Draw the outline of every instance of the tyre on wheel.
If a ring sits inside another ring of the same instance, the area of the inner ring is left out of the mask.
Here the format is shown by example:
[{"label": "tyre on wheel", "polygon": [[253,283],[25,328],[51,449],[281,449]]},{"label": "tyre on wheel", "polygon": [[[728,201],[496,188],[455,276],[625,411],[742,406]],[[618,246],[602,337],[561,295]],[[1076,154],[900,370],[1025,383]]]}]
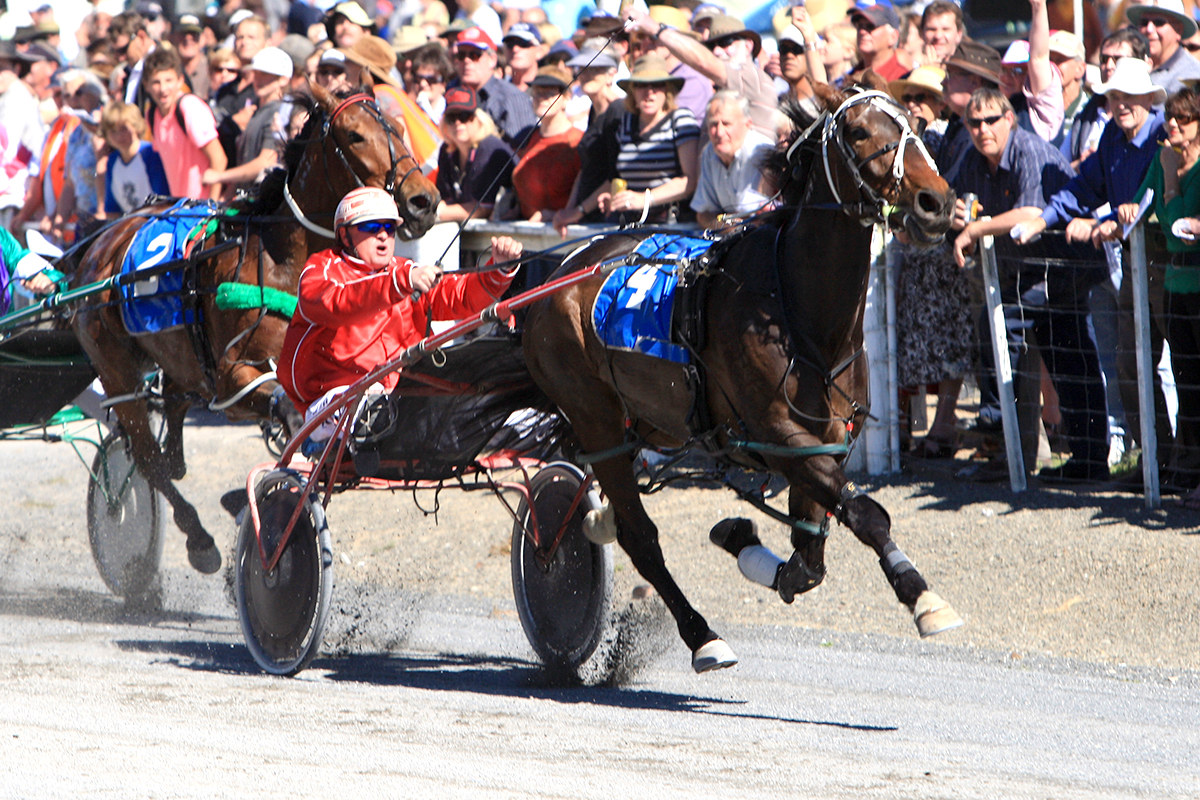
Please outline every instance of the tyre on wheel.
[{"label": "tyre on wheel", "polygon": [[[613,580],[611,545],[596,545],[583,534],[583,518],[595,503],[586,494],[567,518],[586,476],[573,464],[558,462],[542,467],[530,481],[530,496],[535,514],[531,515],[527,502],[521,502],[512,534],[511,563],[515,602],[521,624],[533,649],[549,668],[577,674],[597,650],[611,626],[610,610]],[[564,533],[556,546],[553,542],[561,529]],[[531,518],[536,516],[536,531]]]},{"label": "tyre on wheel", "polygon": [[303,482],[295,472],[278,469],[262,478],[254,490],[259,513],[261,542],[269,563],[297,506],[303,502],[304,507],[278,561],[270,571],[265,568],[251,513],[245,513],[238,535],[235,565],[235,594],[239,620],[246,643],[256,663],[269,674],[295,675],[309,665],[318,652],[329,613],[332,590],[332,555],[331,540],[322,505],[314,496],[301,498]]},{"label": "tyre on wheel", "polygon": [[103,439],[93,461],[87,493],[87,521],[91,551],[100,576],[108,588],[117,596],[136,601],[154,590],[163,548],[162,524],[158,495],[136,468],[127,441],[122,432],[114,430]]}]

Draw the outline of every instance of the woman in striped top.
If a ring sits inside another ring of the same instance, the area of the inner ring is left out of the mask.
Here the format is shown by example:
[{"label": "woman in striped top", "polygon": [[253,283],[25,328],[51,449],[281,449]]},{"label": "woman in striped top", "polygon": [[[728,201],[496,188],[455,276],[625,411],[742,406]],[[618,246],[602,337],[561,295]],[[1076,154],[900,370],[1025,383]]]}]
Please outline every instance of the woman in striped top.
[{"label": "woman in striped top", "polygon": [[700,127],[690,110],[676,106],[675,99],[683,84],[683,79],[671,75],[663,59],[655,55],[645,55],[636,61],[630,78],[618,83],[627,93],[625,100],[627,111],[618,129],[619,153],[617,163],[617,175],[626,184],[614,186],[615,191],[601,193],[598,198],[601,210],[614,222],[639,220],[660,222],[672,220],[676,208],[685,214],[688,207],[686,201],[694,192],[697,181]]}]

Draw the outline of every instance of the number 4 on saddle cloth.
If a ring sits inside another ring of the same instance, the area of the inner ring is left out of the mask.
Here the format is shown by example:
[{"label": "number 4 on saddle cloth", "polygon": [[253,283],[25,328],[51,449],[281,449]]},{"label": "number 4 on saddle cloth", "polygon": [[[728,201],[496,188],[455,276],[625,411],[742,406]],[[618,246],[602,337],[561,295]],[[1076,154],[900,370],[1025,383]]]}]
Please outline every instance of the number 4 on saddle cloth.
[{"label": "number 4 on saddle cloth", "polygon": [[641,242],[628,257],[632,263],[611,272],[595,300],[592,315],[595,329],[606,347],[642,353],[685,365],[690,363],[689,351],[672,331],[681,329],[676,299],[680,276],[703,257],[715,244],[713,240],[667,234],[655,234]]},{"label": "number 4 on saddle cloth", "polygon": [[[212,230],[217,217],[227,212],[211,201],[201,202],[185,199],[153,217],[135,233],[122,262],[121,275],[127,275],[186,258],[192,248]],[[121,311],[124,324],[131,335],[158,333],[195,322],[195,307],[185,307],[185,265],[181,264],[177,268],[120,286],[122,298]]]}]

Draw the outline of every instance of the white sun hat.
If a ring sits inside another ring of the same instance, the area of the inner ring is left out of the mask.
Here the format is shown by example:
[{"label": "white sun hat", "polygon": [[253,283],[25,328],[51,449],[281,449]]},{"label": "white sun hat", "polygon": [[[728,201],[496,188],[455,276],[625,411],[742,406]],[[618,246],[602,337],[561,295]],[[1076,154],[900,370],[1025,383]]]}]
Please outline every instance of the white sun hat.
[{"label": "white sun hat", "polygon": [[266,47],[257,53],[253,58],[250,65],[252,70],[259,71],[279,77],[289,78],[293,77],[294,69],[294,64],[290,56],[280,48],[274,47]]},{"label": "white sun hat", "polygon": [[1182,26],[1182,38],[1186,39],[1196,34],[1198,29],[1196,21],[1185,10],[1182,0],[1144,0],[1140,5],[1130,5],[1126,11],[1126,15],[1132,25],[1139,28],[1143,16],[1148,13],[1160,13],[1172,20],[1179,22]]},{"label": "white sun hat", "polygon": [[1094,84],[1093,89],[1095,93],[1105,95],[1111,91],[1117,91],[1130,95],[1153,95],[1153,104],[1158,105],[1164,103],[1167,95],[1165,89],[1152,83],[1150,79],[1150,66],[1145,60],[1131,57],[1119,58],[1111,79],[1106,83]]}]

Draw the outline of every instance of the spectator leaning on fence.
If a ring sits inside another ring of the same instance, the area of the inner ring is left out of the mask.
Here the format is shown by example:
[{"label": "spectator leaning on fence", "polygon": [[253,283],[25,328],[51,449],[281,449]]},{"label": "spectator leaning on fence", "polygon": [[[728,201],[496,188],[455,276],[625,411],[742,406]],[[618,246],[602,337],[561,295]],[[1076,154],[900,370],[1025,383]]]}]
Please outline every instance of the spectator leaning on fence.
[{"label": "spectator leaning on fence", "polygon": [[480,107],[475,91],[465,86],[456,86],[446,92],[446,106],[440,128],[445,138],[438,156],[438,171],[436,185],[441,197],[438,209],[438,221],[459,221],[474,217],[487,218],[492,212],[499,189],[510,185],[514,160],[511,148],[499,138],[491,117]]},{"label": "spectator leaning on fence", "polygon": [[107,215],[119,216],[139,208],[151,194],[165,196],[171,193],[161,159],[150,142],[143,139],[147,131],[145,120],[136,106],[115,100],[105,108],[101,118],[100,131],[111,149],[107,162],[104,210]]},{"label": "spectator leaning on fence", "polygon": [[749,104],[746,98],[728,90],[720,90],[709,102],[704,124],[709,136],[700,158],[700,176],[691,206],[696,213],[698,223],[706,228],[720,227],[719,217],[725,214],[738,215],[749,214],[762,209],[768,200],[760,190],[762,179],[761,169],[763,162],[775,149],[774,142],[749,127]]},{"label": "spectator leaning on fence", "polygon": [[[1106,124],[1111,118],[1108,109],[1106,96],[1093,92],[1092,96],[1076,117],[1068,136],[1064,139],[1063,152],[1070,159],[1073,169],[1078,171],[1083,160],[1095,152]],[[1105,37],[1101,43],[1099,69],[1102,83],[1106,84],[1110,81],[1120,58],[1134,58],[1145,61],[1149,70],[1149,46],[1144,36],[1134,28],[1124,28]]]},{"label": "spectator leaning on fence", "polygon": [[[965,224],[965,206],[960,198],[953,227],[961,230],[954,243],[955,257],[961,267],[964,255],[982,236],[996,236],[996,253],[1001,259],[1001,294],[1008,323],[1010,356],[1016,366],[1022,344],[1020,330],[1031,327],[1058,395],[1073,458],[1059,467],[1041,471],[1047,480],[1104,480],[1108,474],[1107,418],[1104,390],[1096,351],[1087,329],[1086,297],[1091,286],[1106,274],[1102,266],[1080,269],[1048,262],[1046,258],[1084,258],[1090,253],[1065,246],[1062,240],[1044,239],[1034,248],[1017,248],[1008,236],[1014,225],[1033,219],[1072,176],[1066,158],[1045,140],[1017,126],[1011,103],[999,90],[981,89],[972,96],[964,117],[974,145],[949,180],[960,197],[967,192],[978,195],[983,219]],[[996,396],[994,385],[980,387],[985,401]]]},{"label": "spectator leaning on fence", "polygon": [[573,75],[564,67],[542,67],[529,85],[535,112],[542,121],[520,154],[520,160],[512,174],[512,182],[520,207],[521,219],[549,223],[556,212],[567,206],[580,168],[580,157],[577,149],[583,133],[571,123],[566,113],[566,94]]},{"label": "spectator leaning on fence", "polygon": [[1174,473],[1163,482],[1191,491],[1182,503],[1189,508],[1200,509],[1200,241],[1196,238],[1200,231],[1200,220],[1186,218],[1200,211],[1200,97],[1189,87],[1170,96],[1165,107],[1167,141],[1162,145],[1133,201],[1118,208],[1118,222],[1131,225],[1138,217],[1138,206],[1146,191],[1154,191],[1153,207],[1169,253],[1169,264],[1165,269],[1163,312],[1178,400],[1173,461]]}]

